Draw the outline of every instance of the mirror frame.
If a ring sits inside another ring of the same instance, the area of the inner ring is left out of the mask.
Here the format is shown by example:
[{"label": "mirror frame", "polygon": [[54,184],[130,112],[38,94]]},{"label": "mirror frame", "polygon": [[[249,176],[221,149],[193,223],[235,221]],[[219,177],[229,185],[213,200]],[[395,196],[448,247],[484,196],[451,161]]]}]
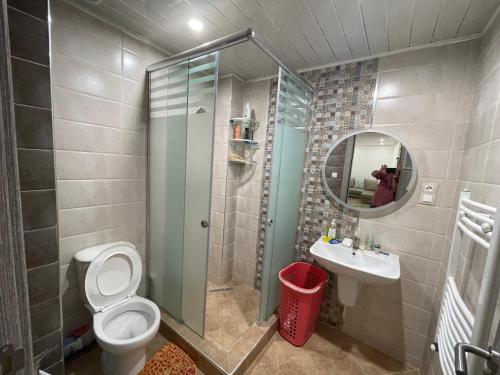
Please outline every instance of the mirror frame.
[{"label": "mirror frame", "polygon": [[[388,215],[396,211],[408,202],[416,188],[418,176],[418,168],[416,164],[416,160],[413,154],[399,138],[383,130],[369,128],[351,132],[339,139],[329,148],[321,167],[321,176],[323,188],[327,199],[329,200],[333,198],[335,202],[350,210],[358,212],[359,216],[363,218],[376,218]],[[401,143],[406,149],[411,159],[413,168],[411,178],[408,185],[407,193],[398,201],[394,201],[383,206],[374,208],[362,208],[349,206],[346,202],[341,201],[331,190],[327,183],[326,176],[326,169],[328,157],[335,148],[341,143],[352,136],[364,133],[379,133],[391,137]]]}]

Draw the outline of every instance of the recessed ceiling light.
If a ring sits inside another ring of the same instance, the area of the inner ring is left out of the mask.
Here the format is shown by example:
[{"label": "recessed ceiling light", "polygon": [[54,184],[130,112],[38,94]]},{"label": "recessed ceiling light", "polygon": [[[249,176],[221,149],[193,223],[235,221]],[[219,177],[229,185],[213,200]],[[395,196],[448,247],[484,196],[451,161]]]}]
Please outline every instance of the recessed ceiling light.
[{"label": "recessed ceiling light", "polygon": [[203,28],[204,27],[202,22],[200,20],[193,18],[188,21],[188,26],[193,30],[197,31],[201,31]]},{"label": "recessed ceiling light", "polygon": [[380,142],[384,142],[384,138],[380,138],[379,140]]}]

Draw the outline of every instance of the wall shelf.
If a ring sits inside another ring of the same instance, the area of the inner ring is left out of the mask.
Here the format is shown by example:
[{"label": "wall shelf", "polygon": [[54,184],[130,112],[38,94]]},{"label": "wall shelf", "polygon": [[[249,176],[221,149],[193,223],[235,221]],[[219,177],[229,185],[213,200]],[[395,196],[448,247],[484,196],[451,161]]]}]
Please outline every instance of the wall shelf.
[{"label": "wall shelf", "polygon": [[246,160],[233,159],[229,158],[228,161],[231,163],[242,165],[255,165],[258,164],[254,161]]},{"label": "wall shelf", "polygon": [[236,144],[253,145],[255,146],[258,145],[258,142],[253,140],[245,139],[230,139],[229,141]]}]

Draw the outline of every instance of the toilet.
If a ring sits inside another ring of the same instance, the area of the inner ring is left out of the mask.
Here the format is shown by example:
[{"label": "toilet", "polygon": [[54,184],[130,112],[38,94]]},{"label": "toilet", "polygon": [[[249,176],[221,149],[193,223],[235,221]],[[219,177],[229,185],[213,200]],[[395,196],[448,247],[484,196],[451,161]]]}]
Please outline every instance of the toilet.
[{"label": "toilet", "polygon": [[114,375],[136,375],[144,366],[146,362],[146,347],[159,330],[160,312],[158,307],[153,301],[135,295],[141,281],[142,269],[141,258],[134,245],[128,242],[114,242],[83,249],[75,254],[81,299],[92,315],[94,332],[98,343],[103,350],[101,362],[105,374]]}]

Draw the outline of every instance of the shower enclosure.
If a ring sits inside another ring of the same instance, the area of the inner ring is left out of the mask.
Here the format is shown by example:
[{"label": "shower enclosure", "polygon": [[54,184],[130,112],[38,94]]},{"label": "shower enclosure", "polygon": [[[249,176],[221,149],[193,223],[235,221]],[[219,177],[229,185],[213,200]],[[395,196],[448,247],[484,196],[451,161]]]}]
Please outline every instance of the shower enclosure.
[{"label": "shower enclosure", "polygon": [[[295,235],[297,227],[309,114],[309,88],[306,82],[282,63],[256,38],[253,30],[245,30],[185,52],[148,67],[150,98],[148,159],[148,295],[168,314],[206,340],[211,340],[221,347],[228,350],[237,343],[246,328],[268,319],[279,305],[279,270],[294,260]],[[229,336],[220,338],[226,330]]]}]

